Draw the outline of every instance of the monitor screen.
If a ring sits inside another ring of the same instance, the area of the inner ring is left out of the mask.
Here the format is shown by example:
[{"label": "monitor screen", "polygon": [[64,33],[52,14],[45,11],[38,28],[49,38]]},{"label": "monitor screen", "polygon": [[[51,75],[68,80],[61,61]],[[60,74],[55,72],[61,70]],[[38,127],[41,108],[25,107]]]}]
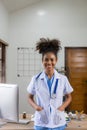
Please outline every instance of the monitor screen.
[{"label": "monitor screen", "polygon": [[0,118],[3,119],[4,119],[9,122],[9,121],[12,122],[17,122],[19,119],[19,90],[18,85],[14,84],[4,84],[0,83]]}]

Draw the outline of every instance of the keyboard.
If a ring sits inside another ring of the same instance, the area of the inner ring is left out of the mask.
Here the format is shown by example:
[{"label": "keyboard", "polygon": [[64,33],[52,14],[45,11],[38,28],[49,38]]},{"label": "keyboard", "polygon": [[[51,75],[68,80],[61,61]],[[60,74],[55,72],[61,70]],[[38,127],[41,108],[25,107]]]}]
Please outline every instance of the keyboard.
[{"label": "keyboard", "polygon": [[12,123],[23,124],[27,124],[32,120],[26,119],[18,119],[20,120],[16,122],[14,121],[7,121],[8,123]]},{"label": "keyboard", "polygon": [[18,119],[20,120],[16,123],[23,124],[27,124],[32,120],[26,119]]},{"label": "keyboard", "polygon": [[6,124],[8,122],[0,121],[0,126],[2,126]]}]

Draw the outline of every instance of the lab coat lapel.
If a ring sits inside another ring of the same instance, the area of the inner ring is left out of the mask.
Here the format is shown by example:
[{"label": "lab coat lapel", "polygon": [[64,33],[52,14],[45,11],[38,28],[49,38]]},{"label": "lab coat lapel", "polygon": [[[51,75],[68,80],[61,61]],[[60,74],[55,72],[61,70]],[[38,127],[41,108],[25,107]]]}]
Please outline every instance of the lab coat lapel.
[{"label": "lab coat lapel", "polygon": [[[58,80],[58,83],[60,78],[60,77],[57,71],[55,69],[54,72],[54,79],[51,90],[51,96],[53,93],[55,88],[56,80]],[[58,86],[60,84],[57,84],[57,88]]]},{"label": "lab coat lapel", "polygon": [[46,89],[49,96],[50,96],[49,88],[47,82],[47,81],[45,77],[45,73],[44,70],[40,76],[40,80],[41,79],[44,85],[42,86],[46,88],[44,89]]}]

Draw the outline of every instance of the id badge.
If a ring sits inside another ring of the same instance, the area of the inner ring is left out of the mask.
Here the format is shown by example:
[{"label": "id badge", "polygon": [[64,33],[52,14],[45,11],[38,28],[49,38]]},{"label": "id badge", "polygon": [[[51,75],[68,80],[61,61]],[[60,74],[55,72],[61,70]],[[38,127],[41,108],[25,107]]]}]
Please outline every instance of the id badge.
[{"label": "id badge", "polygon": [[50,100],[50,105],[53,107],[55,107],[55,104],[56,94],[52,94]]},{"label": "id badge", "polygon": [[57,98],[56,97],[56,94],[52,94],[51,97],[53,99]]},{"label": "id badge", "polygon": [[52,99],[51,97],[50,102],[50,106],[54,108],[55,108],[55,99]]}]

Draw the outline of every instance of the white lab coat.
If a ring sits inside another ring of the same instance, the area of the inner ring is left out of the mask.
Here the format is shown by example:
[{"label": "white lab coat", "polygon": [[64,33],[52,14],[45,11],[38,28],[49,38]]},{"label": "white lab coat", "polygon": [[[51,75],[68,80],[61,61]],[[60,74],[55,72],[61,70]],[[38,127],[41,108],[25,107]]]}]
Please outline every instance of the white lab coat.
[{"label": "white lab coat", "polygon": [[35,114],[35,125],[44,127],[53,128],[54,128],[65,125],[66,123],[64,113],[64,111],[60,112],[57,108],[62,105],[63,101],[63,96],[66,94],[72,93],[73,89],[68,81],[67,77],[58,73],[55,69],[54,72],[54,78],[53,83],[51,87],[51,94],[53,94],[55,84],[56,80],[57,79],[58,79],[58,83],[56,93],[56,98],[54,99],[52,99],[50,95],[49,90],[47,83],[46,76],[45,78],[45,73],[44,71],[41,73],[33,77],[27,89],[28,93],[33,94],[31,95],[36,95],[36,100],[37,104],[44,108],[43,110],[39,112],[40,111],[36,111]]}]

